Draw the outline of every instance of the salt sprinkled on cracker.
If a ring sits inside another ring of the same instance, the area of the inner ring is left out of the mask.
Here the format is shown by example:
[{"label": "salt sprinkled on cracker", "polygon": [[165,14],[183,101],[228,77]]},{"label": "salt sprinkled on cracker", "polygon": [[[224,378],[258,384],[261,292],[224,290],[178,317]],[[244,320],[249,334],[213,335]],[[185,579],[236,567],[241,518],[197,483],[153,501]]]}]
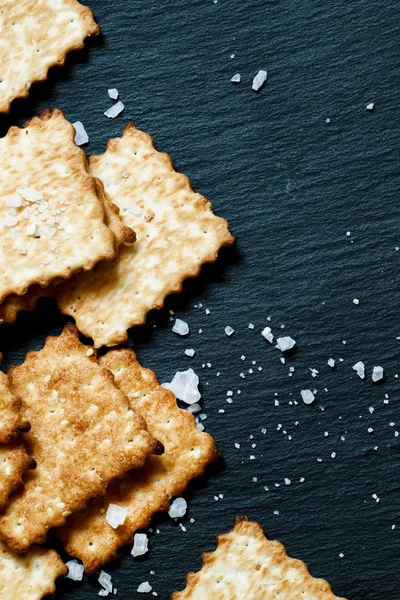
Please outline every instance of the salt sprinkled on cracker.
[{"label": "salt sprinkled on cracker", "polygon": [[[152,515],[158,511],[169,511],[171,499],[182,495],[190,480],[202,475],[207,464],[215,460],[218,454],[211,436],[197,430],[194,418],[188,411],[179,409],[174,394],[159,385],[153,372],[140,366],[132,350],[125,349],[110,351],[100,359],[101,364],[112,371],[116,384],[129,398],[132,408],[137,410],[146,420],[149,430],[164,446],[164,454],[160,456],[150,456],[145,466],[129,473],[109,486],[106,496],[92,501],[85,510],[69,517],[65,526],[57,532],[68,553],[81,559],[88,573],[94,573],[106,562],[115,558],[118,548],[131,542],[136,532],[149,526]],[[104,513],[110,503],[125,507],[129,511],[124,524],[115,530],[104,520]]]},{"label": "salt sprinkled on cracker", "polygon": [[4,373],[0,371],[0,445],[8,442],[17,436],[22,430],[26,430],[28,424],[22,420],[20,412],[20,400],[11,392],[9,378]]},{"label": "salt sprinkled on cracker", "polygon": [[89,137],[82,123],[83,122],[78,121],[73,123],[73,127],[74,127],[76,133],[75,134],[74,141],[77,146],[81,146],[89,142]]},{"label": "salt sprinkled on cracker", "polygon": [[202,569],[197,573],[190,573],[187,578],[187,584],[185,590],[173,593],[170,600],[201,600],[208,598],[215,600],[280,600],[298,600],[302,598],[309,600],[343,600],[334,595],[330,586],[325,580],[313,578],[310,574],[306,565],[302,561],[290,558],[281,542],[268,540],[259,524],[248,521],[246,517],[237,517],[233,530],[229,534],[219,535],[217,550],[202,555]]},{"label": "salt sprinkled on cracker", "polygon": [[199,378],[192,368],[190,368],[185,371],[178,371],[174,376],[171,382],[162,384],[163,387],[173,392],[178,399],[190,405],[196,403],[201,399],[201,395],[198,389]]},{"label": "salt sprinkled on cracker", "polygon": [[66,567],[68,568],[68,572],[66,575],[66,577],[74,581],[80,581],[83,579],[84,569],[83,565],[78,562],[78,561],[74,559],[65,563]]},{"label": "salt sprinkled on cracker", "polygon": [[123,524],[127,515],[127,512],[126,508],[110,503],[108,507],[107,512],[105,518],[108,524],[115,529],[119,526]]},{"label": "salt sprinkled on cracker", "polygon": [[141,467],[149,454],[158,450],[160,444],[147,432],[144,419],[129,406],[128,398],[115,387],[112,374],[98,363],[95,356],[87,357],[87,348],[79,341],[76,328],[68,323],[61,336],[47,338],[44,348],[38,352],[28,352],[22,365],[9,370],[12,391],[21,398],[21,410],[23,417],[31,423],[31,428],[24,438],[37,463],[37,468],[29,473],[22,490],[14,495],[0,519],[0,536],[14,551],[23,553],[33,542],[45,542],[48,529],[63,524],[69,514],[85,507],[89,499],[105,492],[108,483],[133,468]]}]

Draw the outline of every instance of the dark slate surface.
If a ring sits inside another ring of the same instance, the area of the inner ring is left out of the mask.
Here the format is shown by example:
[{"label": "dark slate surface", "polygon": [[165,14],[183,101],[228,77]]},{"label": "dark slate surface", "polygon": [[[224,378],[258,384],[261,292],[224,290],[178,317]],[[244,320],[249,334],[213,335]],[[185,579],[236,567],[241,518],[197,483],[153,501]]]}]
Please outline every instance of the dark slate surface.
[{"label": "dark slate surface", "polygon": [[[190,487],[186,534],[165,516],[154,519],[160,534],[150,534],[150,555],[135,561],[126,549],[118,562],[107,566],[121,600],[140,598],[135,589],[146,579],[162,599],[183,586],[187,571],[199,569],[201,552],[214,549],[216,534],[230,530],[235,514],[244,513],[263,524],[268,535],[283,541],[291,555],[304,559],[314,575],[328,578],[337,594],[356,600],[399,599],[399,480],[398,407],[399,289],[398,266],[399,118],[399,2],[334,0],[330,2],[275,0],[92,0],[104,36],[68,58],[65,68],[52,71],[47,83],[34,85],[29,99],[15,101],[10,115],[0,119],[2,133],[13,123],[21,124],[46,106],[61,107],[71,121],[82,120],[91,136],[88,153],[101,153],[109,137],[121,135],[124,123],[131,120],[154,136],[157,146],[171,154],[177,167],[191,177],[195,189],[209,197],[217,213],[227,218],[238,241],[236,249],[224,252],[216,266],[205,267],[199,280],[187,282],[183,295],[170,298],[166,306],[190,324],[191,335],[185,340],[173,335],[167,309],[150,316],[146,326],[131,332],[141,361],[166,381],[178,370],[193,366],[201,378],[206,429],[214,435],[225,460],[204,480]],[[41,347],[46,334],[60,332],[63,320],[52,305],[44,303],[34,315],[21,315],[15,327],[0,327],[4,366],[21,361],[27,349]],[[260,337],[270,315],[273,332],[291,335],[297,340],[298,350],[283,366],[280,352]],[[86,579],[83,585],[61,580],[56,599],[86,600],[97,597],[98,583]],[[106,88],[116,86],[127,109],[113,122],[102,115],[111,104]],[[257,95],[250,90],[252,78],[261,67],[269,70],[268,84]],[[369,378],[373,365],[384,366],[385,383],[375,386]],[[300,389],[317,389],[315,406],[301,403]],[[367,379],[363,383],[350,368],[359,359],[367,365]],[[234,87],[229,79],[239,71],[243,83]],[[186,347],[197,349],[193,360],[182,355]],[[223,330],[227,324],[235,328],[235,335],[228,339]],[[225,403],[228,389],[235,391],[233,405]],[[338,362],[335,371],[326,366],[331,356]],[[364,109],[368,102],[376,103],[373,114]],[[320,374],[314,380],[308,368],[317,368]],[[222,501],[213,500],[219,492],[225,495]]]}]

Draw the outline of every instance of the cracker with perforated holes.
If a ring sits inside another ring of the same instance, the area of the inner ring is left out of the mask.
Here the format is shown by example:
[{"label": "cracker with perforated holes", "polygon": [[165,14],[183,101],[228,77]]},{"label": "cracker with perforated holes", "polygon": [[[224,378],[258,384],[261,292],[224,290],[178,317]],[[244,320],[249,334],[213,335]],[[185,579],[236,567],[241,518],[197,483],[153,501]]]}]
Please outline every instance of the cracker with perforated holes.
[{"label": "cracker with perforated holes", "polygon": [[106,225],[104,206],[96,192],[95,180],[88,174],[85,154],[74,143],[75,130],[60,110],[45,110],[40,117],[35,117],[23,128],[11,127],[5,137],[0,140],[0,177],[1,181],[0,204],[0,301],[10,294],[23,295],[33,283],[44,287],[57,277],[67,278],[79,270],[91,269],[100,260],[112,260],[115,256],[114,235]]},{"label": "cracker with perforated holes", "polygon": [[52,594],[55,590],[55,582],[57,578],[68,573],[68,569],[59,556],[54,550],[50,550],[38,546],[32,547],[25,557],[20,557],[9,550],[6,545],[0,542],[0,600],[41,600],[45,595]]},{"label": "cracker with perforated holes", "polygon": [[130,408],[128,398],[114,384],[114,378],[109,370],[99,365],[94,350],[79,342],[76,327],[68,322],[61,336],[47,338],[44,348],[38,352],[28,351],[23,365],[10,368],[11,389],[20,397],[22,415],[31,423],[31,430],[23,435],[29,453],[37,462],[37,469],[26,472],[24,489],[13,496],[5,511],[0,517],[0,538],[18,553],[23,553],[31,544],[44,542],[49,528],[63,524],[68,515],[84,508],[90,498],[105,493],[108,483],[133,468],[140,468],[149,454],[163,449],[147,430],[145,421],[141,415]]},{"label": "cracker with perforated holes", "polygon": [[45,80],[50,67],[64,64],[67,53],[73,50],[82,48],[86,37],[99,34],[100,30],[94,19],[92,11],[75,0],[23,0],[9,1],[0,4],[0,112],[8,112],[13,99],[27,96],[32,82]]},{"label": "cracker with perforated holes", "polygon": [[[154,512],[168,510],[171,497],[182,494],[190,480],[202,475],[207,464],[219,457],[212,436],[197,429],[193,415],[187,411],[179,409],[174,394],[160,386],[153,372],[140,366],[133,351],[126,349],[110,350],[99,362],[112,371],[117,386],[128,396],[132,408],[137,410],[146,420],[149,430],[163,445],[165,450],[163,456],[151,456],[143,468],[129,473],[122,479],[112,484],[104,497],[92,501],[84,511],[71,516],[64,527],[57,532],[64,544],[68,553],[81,559],[88,573],[95,573],[102,564],[114,558],[119,547],[132,541],[135,531],[148,526]],[[105,513],[110,503],[124,506],[128,512],[124,524],[114,530],[105,519]]]},{"label": "cracker with perforated holes", "polygon": [[[16,320],[17,316],[20,311],[30,311],[35,309],[37,301],[40,297],[49,296],[51,297],[54,293],[54,288],[60,281],[55,280],[50,285],[44,288],[37,285],[30,288],[24,296],[18,296],[14,294],[7,297],[0,306],[0,323],[13,324]],[[98,196],[104,205],[105,213],[105,222],[107,226],[112,232],[115,238],[114,244],[116,251],[122,244],[129,245],[135,242],[136,236],[135,232],[130,228],[123,224],[119,216],[120,211],[117,206],[112,203],[105,197],[103,183],[99,180],[95,178],[96,191]]]},{"label": "cracker with perforated holes", "polygon": [[162,306],[167,295],[181,290],[185,278],[197,276],[203,263],[215,261],[220,247],[234,243],[234,239],[229,231],[227,222],[213,214],[210,203],[202,196],[192,191],[187,177],[175,171],[168,155],[156,151],[150,136],[131,125],[126,125],[123,138],[110,140],[104,155],[90,157],[89,162],[90,173],[102,180],[107,197],[120,208],[122,221],[134,229],[137,235],[137,241],[133,246],[121,249],[115,261],[109,264],[101,263],[88,274],[81,274],[57,288],[56,298],[60,310],[74,318],[79,330],[93,339],[96,347],[115,345],[127,340],[127,328],[144,323],[148,311]]},{"label": "cracker with perforated holes", "polygon": [[286,553],[284,546],[276,540],[271,541],[266,538],[260,525],[255,522],[249,522],[246,517],[237,517],[233,530],[229,534],[219,535],[217,549],[213,552],[202,554],[202,569],[196,573],[190,573],[187,577],[187,585],[184,591],[172,593],[171,600],[202,600],[207,597],[216,600],[276,600],[298,600],[302,598],[310,600],[345,600],[334,595],[330,586],[324,579],[317,579],[311,576],[305,563],[299,560],[290,558]]},{"label": "cracker with perforated holes", "polygon": [[22,420],[20,410],[20,400],[11,392],[9,379],[6,374],[0,371],[0,445],[8,442],[14,438],[22,431],[27,430],[28,424]]}]

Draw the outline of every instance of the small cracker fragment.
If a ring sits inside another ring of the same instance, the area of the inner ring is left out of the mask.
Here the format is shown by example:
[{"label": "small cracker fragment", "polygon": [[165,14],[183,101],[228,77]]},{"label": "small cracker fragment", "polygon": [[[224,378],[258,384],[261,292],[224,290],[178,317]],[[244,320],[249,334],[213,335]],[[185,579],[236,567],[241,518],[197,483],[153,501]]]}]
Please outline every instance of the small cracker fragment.
[{"label": "small cracker fragment", "polygon": [[109,482],[133,468],[142,466],[148,454],[159,450],[160,444],[147,432],[145,420],[129,407],[129,400],[115,385],[111,372],[98,364],[95,351],[79,342],[76,328],[68,322],[61,336],[47,338],[44,348],[37,352],[28,352],[22,365],[9,369],[12,390],[20,397],[22,414],[31,424],[31,430],[23,436],[29,452],[37,463],[37,469],[27,472],[23,490],[13,496],[6,510],[0,517],[0,536],[16,553],[23,553],[31,544],[45,541],[48,529],[62,525],[68,515],[85,507],[89,499],[105,492]]},{"label": "small cracker fragment", "polygon": [[215,261],[220,248],[234,242],[226,221],[214,215],[209,202],[202,196],[194,192],[187,177],[175,171],[169,156],[156,150],[150,136],[128,123],[122,138],[110,140],[104,155],[90,157],[89,164],[90,173],[102,180],[107,197],[121,209],[121,219],[137,233],[137,242],[129,248],[122,248],[115,261],[109,264],[100,264],[88,275],[82,274],[57,289],[56,300],[61,311],[73,317],[80,331],[94,340],[95,347],[110,346],[126,341],[128,328],[144,323],[147,313],[152,309],[162,307],[165,299],[169,294],[181,291],[184,279],[198,276],[202,264]]},{"label": "small cracker fragment", "polygon": [[0,79],[0,113],[8,112],[13,99],[27,96],[32,82],[46,80],[49,67],[64,64],[66,55],[72,50],[84,47],[84,41],[88,36],[100,34],[100,30],[94,19],[92,11],[75,0],[22,0],[12,1],[8,0],[0,5],[0,54],[1,58]]},{"label": "small cracker fragment", "polygon": [[54,550],[50,550],[37,546],[33,546],[25,557],[20,557],[15,554],[4,544],[0,541],[0,600],[40,600],[45,596],[55,592],[55,581],[59,577],[67,574],[68,569],[59,556]]},{"label": "small cracker fragment", "polygon": [[8,442],[17,436],[22,430],[26,430],[27,423],[22,422],[20,411],[20,400],[11,392],[9,379],[6,374],[0,371],[0,445]]},{"label": "small cracker fragment", "polygon": [[228,534],[218,536],[218,545],[216,551],[202,554],[202,569],[196,573],[190,573],[187,577],[187,585],[184,591],[172,593],[171,600],[202,600],[207,597],[216,600],[278,600],[298,600],[302,598],[309,600],[345,600],[334,595],[330,586],[325,580],[313,578],[304,562],[291,558],[287,555],[284,547],[280,542],[267,540],[259,523],[249,522],[246,517],[237,517],[233,530]]},{"label": "small cracker fragment", "polygon": [[31,464],[31,459],[27,453],[25,448],[21,443],[15,442],[7,444],[0,444],[0,509],[4,508],[8,503],[10,494],[23,483],[22,475]]},{"label": "small cracker fragment", "polygon": [[[165,450],[163,456],[151,456],[143,468],[129,473],[122,479],[110,485],[105,496],[91,502],[84,511],[71,516],[64,527],[57,531],[68,553],[81,559],[88,573],[93,574],[106,562],[115,558],[118,548],[131,542],[135,531],[149,526],[153,513],[168,510],[171,497],[182,494],[190,480],[202,475],[207,465],[219,456],[211,435],[198,431],[192,413],[179,409],[174,394],[159,385],[153,372],[140,366],[133,351],[126,349],[111,350],[99,361],[112,371],[117,386],[128,396],[132,408],[137,410],[146,420],[149,430],[163,445]],[[129,511],[123,524],[114,530],[105,519],[105,514],[110,503],[125,507]]]},{"label": "small cracker fragment", "polygon": [[95,181],[87,172],[87,163],[83,151],[74,144],[74,128],[65,118],[61,110],[45,110],[40,117],[35,117],[23,128],[11,127],[5,137],[0,139],[0,178],[2,183],[0,197],[0,301],[10,294],[23,295],[31,285],[37,284],[43,288],[57,277],[67,278],[77,271],[91,269],[100,260],[111,260],[115,257],[114,236],[105,223],[104,205],[97,195]]}]

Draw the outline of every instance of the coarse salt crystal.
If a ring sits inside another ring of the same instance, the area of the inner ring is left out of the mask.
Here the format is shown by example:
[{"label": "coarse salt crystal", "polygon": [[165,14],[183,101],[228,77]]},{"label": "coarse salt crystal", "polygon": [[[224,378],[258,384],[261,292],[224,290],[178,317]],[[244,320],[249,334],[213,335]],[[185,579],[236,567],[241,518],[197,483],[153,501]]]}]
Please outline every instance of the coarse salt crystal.
[{"label": "coarse salt crystal", "polygon": [[65,563],[68,568],[68,572],[66,576],[65,577],[70,579],[74,581],[80,581],[83,579],[84,567],[82,564],[78,563],[78,561],[74,559],[69,561]]},{"label": "coarse salt crystal", "polygon": [[228,337],[229,337],[234,333],[234,329],[232,327],[228,326],[225,327],[225,332]]},{"label": "coarse salt crystal", "polygon": [[147,553],[148,551],[148,539],[146,534],[144,533],[136,533],[134,536],[134,541],[131,553],[133,557],[141,556]]},{"label": "coarse salt crystal", "polygon": [[170,383],[163,383],[162,386],[171,391],[176,395],[178,399],[188,404],[193,404],[199,401],[201,397],[201,395],[198,389],[199,379],[193,370],[190,367],[188,370],[176,373]]},{"label": "coarse salt crystal", "polygon": [[267,79],[267,71],[265,70],[259,70],[255,77],[254,77],[252,85],[252,90],[257,91],[263,86]]},{"label": "coarse salt crystal", "polygon": [[241,75],[238,73],[236,74],[232,77],[230,81],[233,83],[240,83],[241,81]]},{"label": "coarse salt crystal", "polygon": [[184,354],[185,352],[185,355],[189,357],[193,357],[195,354],[195,350],[192,348],[187,348],[189,349],[185,349]]},{"label": "coarse salt crystal", "polygon": [[115,100],[117,99],[119,94],[118,89],[114,88],[110,88],[109,90],[108,88],[108,94],[111,99]]},{"label": "coarse salt crystal", "polygon": [[152,591],[152,587],[147,580],[138,586],[137,591],[137,592],[142,593],[148,593]]},{"label": "coarse salt crystal", "polygon": [[361,379],[365,379],[365,366],[363,362],[361,361],[359,361],[355,364],[354,364],[352,368],[357,374]]},{"label": "coarse salt crystal", "polygon": [[327,362],[328,366],[330,366],[332,368],[336,367],[335,366],[335,360],[333,358],[329,358]]},{"label": "coarse salt crystal", "polygon": [[187,507],[187,503],[185,499],[181,497],[177,497],[171,504],[168,513],[171,518],[179,518],[183,517],[186,513]]},{"label": "coarse salt crystal", "polygon": [[283,336],[285,337],[277,338],[277,345],[276,347],[283,352],[289,351],[290,350],[295,347],[296,343],[294,339],[289,336]]},{"label": "coarse salt crystal", "polygon": [[[107,593],[111,593],[112,591],[111,575],[103,571],[101,571],[99,576],[98,581]],[[106,594],[102,594],[100,595],[104,595]]]},{"label": "coarse salt crystal", "polygon": [[372,103],[368,103],[366,106],[366,109],[369,111],[373,111],[374,107],[374,103],[370,102]]},{"label": "coarse salt crystal", "polygon": [[124,104],[120,101],[119,101],[103,113],[103,114],[109,118],[114,118],[120,114],[124,109]]},{"label": "coarse salt crystal", "polygon": [[128,513],[127,509],[121,506],[114,504],[110,503],[108,507],[107,512],[105,518],[111,527],[115,529],[120,525],[122,525],[125,521],[126,517]]},{"label": "coarse salt crystal", "polygon": [[10,195],[6,200],[6,204],[8,207],[17,208],[22,206],[22,200],[20,196],[20,195],[15,193],[15,194]]},{"label": "coarse salt crystal", "polygon": [[177,318],[172,329],[173,332],[179,335],[184,336],[188,334],[189,332],[189,328],[188,324],[184,321],[180,319]]},{"label": "coarse salt crystal", "polygon": [[266,327],[262,330],[261,335],[270,343],[272,343],[274,339],[274,337],[273,335],[270,327]]},{"label": "coarse salt crystal", "polygon": [[359,299],[355,298],[354,297],[353,302],[355,305],[359,305]]},{"label": "coarse salt crystal", "polygon": [[312,391],[308,389],[304,389],[306,390],[301,390],[301,394],[303,401],[306,405],[309,405],[313,403],[315,399],[315,397]]},{"label": "coarse salt crystal", "polygon": [[89,137],[82,123],[83,122],[78,121],[73,123],[73,127],[74,127],[76,133],[75,134],[74,141],[77,146],[80,146],[85,144],[89,142]]},{"label": "coarse salt crystal", "polygon": [[382,367],[380,366],[374,366],[373,369],[372,376],[372,380],[373,382],[377,382],[383,379],[384,373],[384,371]]},{"label": "coarse salt crystal", "polygon": [[22,188],[20,192],[24,199],[30,202],[42,201],[43,199],[43,194],[35,189],[30,187]]}]

